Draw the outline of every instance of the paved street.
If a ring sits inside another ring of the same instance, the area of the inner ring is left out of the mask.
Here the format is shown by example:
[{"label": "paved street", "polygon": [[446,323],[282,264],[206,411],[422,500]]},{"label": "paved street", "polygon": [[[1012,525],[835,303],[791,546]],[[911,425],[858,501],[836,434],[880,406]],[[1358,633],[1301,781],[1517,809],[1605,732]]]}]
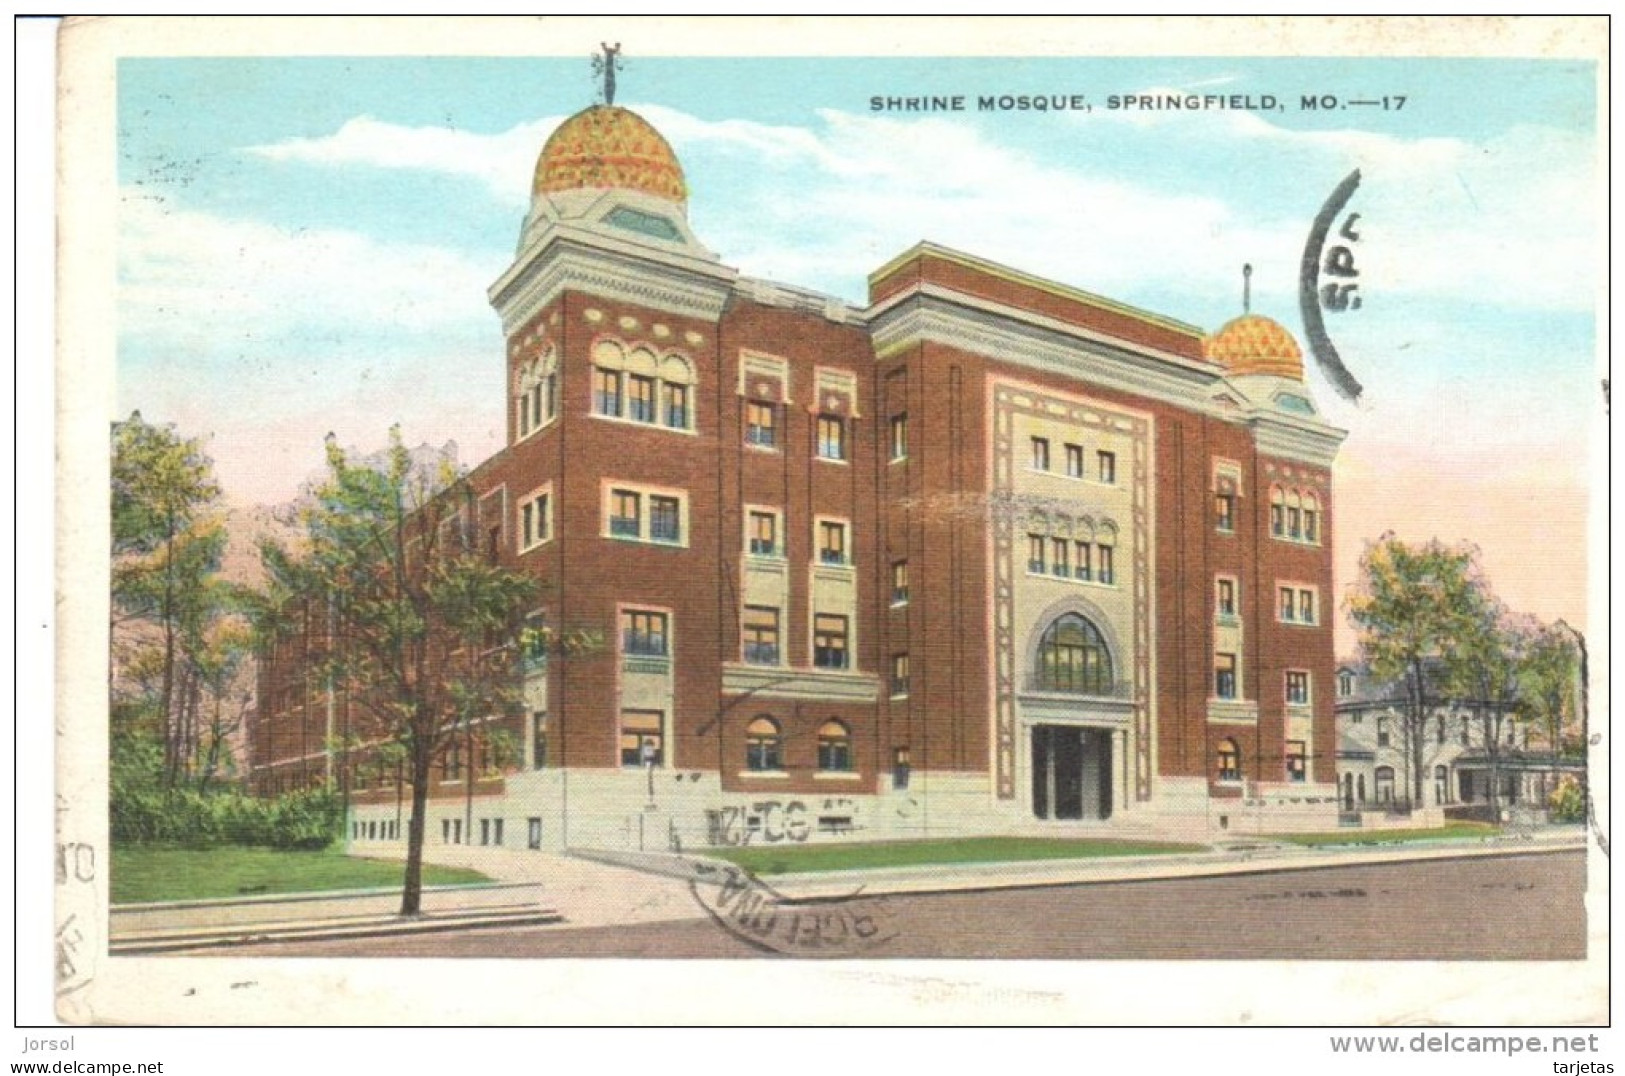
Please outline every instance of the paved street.
[{"label": "paved street", "polygon": [[[895,896],[874,903],[888,940],[863,953],[874,958],[1414,959],[1580,959],[1585,953],[1585,855],[1579,850],[1543,854],[1334,867],[1219,877]],[[361,940],[263,944],[233,950],[239,956],[596,957],[721,958],[764,954],[709,917],[696,900],[693,918],[612,926],[549,926]]]}]

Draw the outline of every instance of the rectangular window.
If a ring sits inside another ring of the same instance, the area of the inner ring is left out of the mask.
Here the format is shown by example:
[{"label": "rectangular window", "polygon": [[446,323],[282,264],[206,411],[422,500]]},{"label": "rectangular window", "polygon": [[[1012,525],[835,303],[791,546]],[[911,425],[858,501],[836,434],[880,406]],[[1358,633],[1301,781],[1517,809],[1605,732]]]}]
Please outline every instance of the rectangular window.
[{"label": "rectangular window", "polygon": [[891,600],[894,605],[906,603],[909,599],[908,561],[900,560],[892,563],[891,584]]},{"label": "rectangular window", "polygon": [[1279,592],[1279,619],[1285,623],[1291,623],[1296,621],[1296,591],[1289,587],[1280,587]]},{"label": "rectangular window", "polygon": [[906,652],[893,655],[892,660],[890,693],[892,697],[902,697],[909,695],[909,656]]},{"label": "rectangular window", "polygon": [[545,412],[547,421],[551,421],[557,417],[557,395],[558,373],[549,373],[544,381]]},{"label": "rectangular window", "polygon": [[1230,494],[1216,494],[1215,499],[1215,518],[1217,531],[1225,532],[1233,532],[1235,527],[1235,497]]},{"label": "rectangular window", "polygon": [[681,543],[681,520],[679,502],[677,498],[667,496],[651,495],[649,499],[650,511],[650,539],[658,542]]},{"label": "rectangular window", "polygon": [[819,521],[819,558],[822,563],[833,565],[844,565],[848,563],[847,554],[847,527],[845,523],[833,521]]},{"label": "rectangular window", "polygon": [[628,406],[627,417],[638,422],[654,423],[656,419],[656,403],[655,382],[653,378],[634,374],[629,376],[627,400]]},{"label": "rectangular window", "polygon": [[659,766],[664,762],[663,711],[654,710],[622,710],[620,725],[620,764],[626,767]]},{"label": "rectangular window", "polygon": [[890,420],[890,460],[902,460],[908,456],[908,419],[906,413],[893,416]]},{"label": "rectangular window", "polygon": [[520,509],[520,550],[524,551],[549,540],[551,536],[550,497],[544,492],[523,503]]},{"label": "rectangular window", "polygon": [[665,424],[672,429],[687,429],[689,425],[689,388],[685,385],[667,382],[663,385],[665,408]]},{"label": "rectangular window", "polygon": [[1057,538],[1051,540],[1051,571],[1054,576],[1066,578],[1070,576],[1069,557],[1069,543],[1067,539]]},{"label": "rectangular window", "polygon": [[771,403],[754,401],[747,402],[746,413],[746,444],[772,449],[776,444],[776,406]]},{"label": "rectangular window", "polygon": [[622,642],[623,653],[630,655],[663,657],[668,655],[667,615],[662,612],[635,610],[623,610],[621,614]]},{"label": "rectangular window", "polygon": [[1312,543],[1318,543],[1319,539],[1318,512],[1312,508],[1304,507],[1303,512],[1303,536],[1305,541]]},{"label": "rectangular window", "polygon": [[1288,705],[1301,706],[1308,705],[1310,701],[1309,680],[1309,672],[1297,670],[1288,670],[1285,674],[1285,697]]},{"label": "rectangular window", "polygon": [[1084,478],[1084,458],[1082,446],[1071,444],[1065,444],[1066,462],[1066,473],[1068,477],[1077,478]]},{"label": "rectangular window", "polygon": [[1307,781],[1307,762],[1306,743],[1302,741],[1288,741],[1286,745],[1285,760],[1287,780],[1294,783],[1302,783]]},{"label": "rectangular window", "polygon": [[1273,537],[1283,537],[1285,533],[1285,508],[1283,504],[1276,503],[1271,505],[1271,529]]},{"label": "rectangular window", "polygon": [[1047,542],[1044,536],[1038,535],[1029,535],[1029,555],[1028,572],[1041,574],[1046,571],[1047,555]]},{"label": "rectangular window", "polygon": [[614,490],[612,494],[612,512],[610,520],[610,533],[615,536],[637,538],[641,536],[641,494],[624,490]]},{"label": "rectangular window", "polygon": [[1093,548],[1091,543],[1081,542],[1075,543],[1076,559],[1075,570],[1075,578],[1084,581],[1091,581],[1093,576]]},{"label": "rectangular window", "polygon": [[1049,470],[1050,456],[1050,446],[1047,438],[1031,437],[1031,465],[1033,469],[1045,471]]},{"label": "rectangular window", "polygon": [[622,406],[621,372],[594,368],[594,393],[595,407],[598,414],[610,417],[620,417]]},{"label": "rectangular window", "polygon": [[1315,592],[1308,589],[1301,589],[1298,593],[1298,617],[1300,622],[1307,624],[1316,624]]},{"label": "rectangular window", "polygon": [[457,781],[461,779],[462,771],[462,760],[461,743],[453,740],[446,748],[443,764],[443,776],[446,781]]},{"label": "rectangular window", "polygon": [[777,527],[777,515],[772,512],[752,510],[749,514],[749,537],[748,548],[751,555],[758,556],[778,556]]},{"label": "rectangular window", "polygon": [[1297,539],[1301,537],[1301,509],[1295,506],[1289,506],[1287,510],[1287,533],[1290,538]]},{"label": "rectangular window", "polygon": [[1385,715],[1377,717],[1377,744],[1380,748],[1390,746],[1389,717]]},{"label": "rectangular window", "polygon": [[1112,546],[1100,545],[1098,549],[1098,571],[1097,578],[1100,583],[1110,585],[1114,583],[1114,550]]},{"label": "rectangular window", "polygon": [[845,438],[846,426],[844,419],[836,416],[822,415],[818,418],[817,437],[817,453],[820,458],[832,460],[846,460]]},{"label": "rectangular window", "polygon": [[848,642],[848,617],[817,613],[814,619],[814,665],[819,668],[844,669],[849,667]]},{"label": "rectangular window", "polygon": [[1237,697],[1236,671],[1236,658],[1235,654],[1222,653],[1215,655],[1215,679],[1214,686],[1215,696],[1220,699],[1233,699]]},{"label": "rectangular window", "polygon": [[1236,588],[1234,580],[1220,577],[1217,581],[1217,613],[1220,618],[1234,618],[1236,614]]},{"label": "rectangular window", "polygon": [[1106,451],[1098,451],[1097,458],[1099,481],[1108,484],[1114,484],[1116,479],[1116,459],[1114,453]]},{"label": "rectangular window", "polygon": [[533,713],[533,736],[532,769],[541,770],[546,768],[548,753],[548,715],[544,710]]},{"label": "rectangular window", "polygon": [[752,606],[746,606],[742,621],[743,659],[748,664],[776,666],[780,664],[779,637],[779,612],[776,608]]}]

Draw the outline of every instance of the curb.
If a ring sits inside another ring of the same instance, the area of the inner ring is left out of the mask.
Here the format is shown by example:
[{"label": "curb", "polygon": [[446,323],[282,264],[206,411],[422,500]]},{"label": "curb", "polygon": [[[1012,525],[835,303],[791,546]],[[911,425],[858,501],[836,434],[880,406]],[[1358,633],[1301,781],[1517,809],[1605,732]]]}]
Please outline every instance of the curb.
[{"label": "curb", "polygon": [[[1224,851],[1074,860],[1036,860],[973,864],[931,864],[861,870],[790,873],[760,876],[759,880],[793,902],[818,902],[843,898],[858,890],[868,896],[943,893],[1068,886],[1224,876],[1427,860],[1555,853],[1584,849],[1587,844],[1584,834],[1558,837],[1462,841],[1402,842],[1375,845],[1252,847]],[[708,884],[721,884],[734,867],[725,860],[669,853],[629,852],[585,848],[568,850],[574,857],[655,875]]]},{"label": "curb", "polygon": [[502,927],[548,925],[565,921],[562,913],[552,908],[511,907],[472,914],[431,914],[408,919],[397,916],[378,917],[356,922],[326,922],[311,924],[253,925],[207,930],[184,929],[127,935],[109,940],[109,955],[143,955],[214,947],[248,945],[270,942],[385,937]]}]

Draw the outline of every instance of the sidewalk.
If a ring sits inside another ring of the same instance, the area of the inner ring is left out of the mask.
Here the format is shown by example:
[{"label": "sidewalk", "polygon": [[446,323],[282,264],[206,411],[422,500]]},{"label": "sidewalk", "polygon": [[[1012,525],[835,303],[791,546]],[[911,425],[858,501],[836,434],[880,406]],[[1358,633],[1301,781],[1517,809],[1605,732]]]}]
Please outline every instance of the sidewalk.
[{"label": "sidewalk", "polygon": [[[1097,884],[1299,870],[1393,862],[1545,853],[1586,847],[1585,833],[1574,829],[1497,837],[1355,846],[1309,847],[1285,843],[1236,842],[1230,847],[1200,852],[1087,859],[927,865],[890,868],[765,875],[760,881],[791,901],[814,901],[843,898],[859,892],[873,896]],[[715,885],[729,868],[717,860],[657,853],[631,853],[579,850],[576,855],[646,873]]]},{"label": "sidewalk", "polygon": [[[368,890],[114,907],[112,917],[113,953],[157,952],[265,940],[336,938],[490,927],[535,926],[552,930],[585,929],[703,918],[707,915],[690,886],[719,884],[738,870],[720,860],[672,854],[577,850],[567,855],[521,850],[436,844],[425,849],[427,862],[477,869],[494,880],[491,885],[425,889],[422,917],[404,921],[397,914],[399,890]],[[1584,848],[1586,834],[1573,829],[1534,831],[1520,835],[1370,846],[1312,847],[1244,840],[1203,852],[1093,859],[952,864],[764,876],[760,881],[790,901],[821,901],[861,894],[874,896],[1111,883],[1297,870],[1414,860],[1534,854]]]}]

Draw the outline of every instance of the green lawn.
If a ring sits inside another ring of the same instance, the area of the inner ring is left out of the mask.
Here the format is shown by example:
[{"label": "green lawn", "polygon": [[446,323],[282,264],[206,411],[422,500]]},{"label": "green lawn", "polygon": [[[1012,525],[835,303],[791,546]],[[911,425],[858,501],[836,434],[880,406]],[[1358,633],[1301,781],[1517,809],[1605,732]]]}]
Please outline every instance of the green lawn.
[{"label": "green lawn", "polygon": [[[229,845],[202,850],[160,846],[114,846],[112,850],[111,897],[113,904],[249,896],[267,894],[402,886],[404,863],[351,858],[337,852],[282,851]],[[424,885],[475,884],[491,880],[474,870],[423,865]]]},{"label": "green lawn", "polygon": [[1425,841],[1492,836],[1500,832],[1499,827],[1487,823],[1469,822],[1453,822],[1440,827],[1422,829],[1382,829],[1374,830],[1354,829],[1324,833],[1275,835],[1276,839],[1307,846],[1352,845]]},{"label": "green lawn", "polygon": [[705,854],[731,862],[759,875],[865,869],[934,864],[980,863],[1132,856],[1205,850],[1199,845],[1101,839],[1070,839],[985,837],[887,842],[800,845],[792,847],[750,847],[735,849],[708,849]]}]

